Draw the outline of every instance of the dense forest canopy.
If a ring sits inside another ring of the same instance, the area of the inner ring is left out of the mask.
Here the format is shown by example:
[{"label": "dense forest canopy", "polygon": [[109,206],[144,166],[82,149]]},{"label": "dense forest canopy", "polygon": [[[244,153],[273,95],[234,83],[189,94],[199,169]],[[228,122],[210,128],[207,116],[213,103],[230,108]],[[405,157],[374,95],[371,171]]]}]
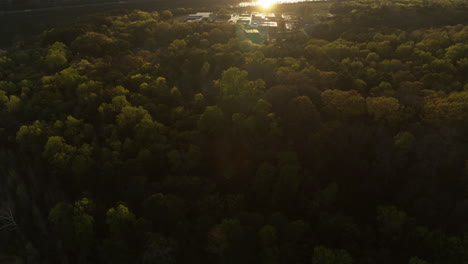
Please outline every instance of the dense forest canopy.
[{"label": "dense forest canopy", "polygon": [[[74,24],[44,31],[34,43],[24,42],[0,53],[0,256],[25,263],[302,263],[323,264],[380,263],[441,264],[468,263],[468,6],[462,1],[443,2],[429,1],[378,1],[365,3],[348,1],[331,3],[329,16],[317,25],[262,44],[254,44],[244,36],[241,24],[182,23],[173,15],[182,10],[155,12],[132,11],[91,16]],[[311,2],[311,8],[299,8],[303,16],[315,11]]]}]

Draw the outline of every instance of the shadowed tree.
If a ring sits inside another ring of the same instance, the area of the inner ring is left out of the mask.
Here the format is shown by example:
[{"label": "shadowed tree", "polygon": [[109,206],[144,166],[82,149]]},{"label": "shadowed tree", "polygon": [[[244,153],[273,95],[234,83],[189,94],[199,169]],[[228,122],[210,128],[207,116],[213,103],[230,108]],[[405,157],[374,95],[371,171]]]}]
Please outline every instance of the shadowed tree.
[{"label": "shadowed tree", "polygon": [[76,257],[79,261],[77,262],[85,262],[88,255],[94,242],[94,218],[89,214],[93,209],[93,204],[88,198],[83,198],[72,205],[64,202],[59,203],[49,212],[49,220],[54,227],[54,231],[58,237],[60,242],[57,246],[62,258],[66,259],[71,255]]},{"label": "shadowed tree", "polygon": [[208,106],[200,117],[198,121],[198,129],[202,132],[207,134],[205,135],[214,136],[220,136],[222,132],[224,129],[225,122],[224,121],[224,116],[223,112],[219,107],[215,106]]},{"label": "shadowed tree", "polygon": [[347,251],[340,249],[341,250],[331,249],[321,246],[317,246],[319,247],[315,247],[313,251],[312,264],[352,264],[353,260],[351,256],[349,255]]}]

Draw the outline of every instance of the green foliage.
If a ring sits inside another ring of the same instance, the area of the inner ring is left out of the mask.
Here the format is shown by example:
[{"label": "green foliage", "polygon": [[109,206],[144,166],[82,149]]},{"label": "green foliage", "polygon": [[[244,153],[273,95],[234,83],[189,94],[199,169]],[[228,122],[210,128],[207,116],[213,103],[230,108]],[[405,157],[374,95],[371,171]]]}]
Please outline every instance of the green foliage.
[{"label": "green foliage", "polygon": [[172,18],[173,17],[173,13],[169,10],[164,10],[161,14],[161,18],[164,20],[168,20]]},{"label": "green foliage", "polygon": [[314,248],[313,253],[312,264],[352,264],[353,260],[351,256],[345,251],[347,250],[336,250],[327,248],[322,246],[319,246]]},{"label": "green foliage", "polygon": [[468,56],[468,44],[466,44],[458,43],[454,45],[449,47],[446,52],[445,57],[453,62],[456,62],[460,60],[460,59],[467,58]]},{"label": "green foliage", "polygon": [[119,204],[114,207],[109,209],[106,213],[106,224],[108,225],[110,233],[117,238],[121,237],[124,233],[128,232],[129,228],[131,228],[136,220],[135,216],[124,204]]},{"label": "green foliage", "polygon": [[58,42],[53,43],[48,49],[47,54],[44,59],[44,64],[47,69],[51,71],[58,70],[62,68],[66,65],[68,61],[67,56],[68,51],[67,47],[64,43]]},{"label": "green foliage", "polygon": [[175,256],[176,245],[174,241],[167,239],[160,235],[154,235],[150,238],[150,242],[145,252],[143,258],[143,264],[167,264],[176,263]]},{"label": "green foliage", "polygon": [[408,264],[427,264],[429,263],[417,257],[413,257],[409,260]]},{"label": "green foliage", "polygon": [[314,196],[313,205],[317,208],[325,208],[332,205],[336,200],[337,198],[338,191],[338,187],[336,183],[332,183],[322,190],[318,191]]},{"label": "green foliage", "polygon": [[219,107],[215,106],[208,106],[200,117],[198,121],[198,128],[200,131],[205,133],[210,136],[217,136],[221,134],[224,127],[224,115],[222,111]]},{"label": "green foliage", "polygon": [[111,54],[116,51],[115,48],[116,43],[113,39],[103,34],[95,32],[88,32],[83,35],[79,36],[72,44],[72,49],[84,55],[93,56],[99,56]]},{"label": "green foliage", "polygon": [[21,148],[23,150],[27,151],[31,150],[35,154],[42,152],[43,147],[47,139],[46,130],[46,125],[42,122],[36,120],[33,124],[29,125],[22,125],[19,129],[16,134],[16,141]]},{"label": "green foliage", "polygon": [[187,46],[187,44],[185,40],[176,39],[169,45],[168,49],[172,56],[176,57],[184,55],[185,50]]},{"label": "green foliage", "polygon": [[278,179],[274,191],[273,202],[276,203],[286,205],[297,193],[299,189],[301,181],[302,176],[300,172],[301,166],[298,161],[297,154],[293,152],[283,152],[278,154],[277,158],[278,160]]},{"label": "green foliage", "polygon": [[57,236],[59,237],[59,241],[63,243],[65,254],[68,252],[72,252],[81,258],[86,256],[89,252],[94,242],[94,218],[88,213],[92,213],[91,201],[86,198],[82,198],[82,200],[78,201],[73,205],[63,202],[59,203],[51,209],[48,217],[50,222],[53,226]]},{"label": "green foliage", "polygon": [[7,102],[5,104],[7,108],[8,111],[14,113],[12,112],[16,112],[20,110],[21,100],[20,98],[14,95],[10,95]]},{"label": "green foliage", "polygon": [[222,77],[219,84],[221,88],[220,106],[224,113],[228,116],[238,112],[248,114],[252,108],[259,98],[260,91],[264,86],[264,82],[260,80],[255,82],[250,81],[247,79],[248,73],[237,68],[230,68],[223,72]]},{"label": "green foliage", "polygon": [[43,150],[42,156],[53,166],[59,169],[64,169],[69,166],[73,155],[76,149],[72,146],[66,143],[63,137],[57,136],[51,136],[47,141],[44,147],[44,152]]},{"label": "green foliage", "polygon": [[258,235],[260,239],[262,245],[263,253],[262,259],[262,263],[279,263],[278,252],[279,254],[277,245],[278,241],[277,232],[275,227],[270,225],[265,225],[259,230]]},{"label": "green foliage", "polygon": [[405,150],[407,151],[411,149],[416,139],[412,133],[405,131],[403,132],[399,132],[394,138],[394,142],[395,146],[403,150]]},{"label": "green foliage", "polygon": [[401,235],[404,231],[404,227],[407,221],[408,221],[407,216],[405,212],[399,210],[394,206],[379,206],[377,209],[377,220],[379,224],[379,228],[382,233],[388,237],[395,239],[397,236]]},{"label": "green foliage", "polygon": [[398,118],[398,112],[400,105],[397,99],[388,97],[370,97],[366,99],[367,109],[368,113],[376,120],[380,120],[393,121]]},{"label": "green foliage", "polygon": [[237,219],[224,219],[221,224],[219,224],[212,228],[208,235],[208,251],[213,254],[219,256],[221,260],[230,258],[235,259],[236,252],[234,250],[241,241],[244,235],[244,232],[242,227]]},{"label": "green foliage", "polygon": [[[0,234],[0,254],[21,255],[25,263],[312,263],[320,264],[379,263],[465,263],[468,256],[467,215],[468,106],[467,5],[456,1],[348,1],[279,5],[277,10],[294,10],[305,17],[303,22],[315,24],[302,30],[271,35],[268,42],[257,46],[245,38],[242,26],[226,23],[179,23],[178,16],[196,11],[191,8],[159,12],[122,11],[96,15],[43,33],[34,43],[26,41],[0,53],[0,176],[0,187],[0,229],[8,226]],[[321,19],[314,12],[328,13],[329,4],[334,15]]]},{"label": "green foliage", "polygon": [[364,114],[366,109],[365,100],[360,94],[353,90],[348,92],[335,90],[327,90],[322,93],[322,98],[324,105],[324,111],[329,115],[335,118],[341,118],[346,119],[359,117]]}]

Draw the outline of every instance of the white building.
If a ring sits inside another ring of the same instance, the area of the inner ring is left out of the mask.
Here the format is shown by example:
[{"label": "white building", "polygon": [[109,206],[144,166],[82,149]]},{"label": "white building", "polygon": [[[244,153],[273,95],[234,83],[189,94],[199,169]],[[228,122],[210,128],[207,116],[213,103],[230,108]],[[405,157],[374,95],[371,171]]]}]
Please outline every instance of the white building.
[{"label": "white building", "polygon": [[231,18],[229,21],[229,22],[234,23],[242,24],[245,26],[250,25],[252,19],[252,15],[247,13],[243,13],[245,14],[232,14]]},{"label": "white building", "polygon": [[186,22],[194,22],[207,21],[211,21],[213,14],[214,13],[208,12],[199,12],[195,14],[191,14],[183,21]]}]

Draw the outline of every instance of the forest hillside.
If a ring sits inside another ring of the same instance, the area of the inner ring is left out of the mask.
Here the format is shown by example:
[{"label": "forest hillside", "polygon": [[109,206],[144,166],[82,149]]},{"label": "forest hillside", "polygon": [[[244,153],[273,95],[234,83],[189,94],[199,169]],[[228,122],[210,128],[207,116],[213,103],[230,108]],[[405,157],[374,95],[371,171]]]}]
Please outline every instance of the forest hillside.
[{"label": "forest hillside", "polygon": [[468,15],[468,5],[462,2],[366,2],[333,2],[330,8],[331,15],[314,27],[260,44],[254,44],[244,36],[242,24],[182,23],[170,11],[154,12],[132,11],[91,16],[75,23],[45,31],[32,42],[21,43],[0,53],[0,256],[28,263],[264,263],[363,264],[379,263],[438,264],[468,263]]}]

